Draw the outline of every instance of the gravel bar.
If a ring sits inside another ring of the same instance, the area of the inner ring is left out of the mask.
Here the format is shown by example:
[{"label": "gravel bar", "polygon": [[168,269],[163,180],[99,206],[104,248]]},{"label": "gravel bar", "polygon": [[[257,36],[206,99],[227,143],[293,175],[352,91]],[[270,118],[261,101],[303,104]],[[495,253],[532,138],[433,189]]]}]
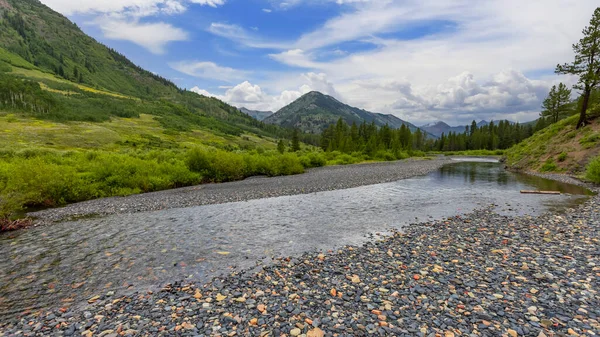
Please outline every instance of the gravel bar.
[{"label": "gravel bar", "polygon": [[36,224],[40,224],[79,218],[94,215],[105,215],[131,213],[214,204],[243,201],[263,198],[310,193],[350,188],[373,184],[385,183],[427,174],[438,169],[452,160],[444,158],[437,158],[432,160],[414,159],[393,162],[373,163],[342,166],[332,166],[312,169],[303,174],[291,176],[271,177],[253,177],[240,181],[216,184],[208,184],[122,197],[116,197],[93,200],[69,205],[65,207],[49,209],[27,214],[36,219]]},{"label": "gravel bar", "polygon": [[410,225],[404,231],[359,247],[346,246],[334,251],[308,253],[301,256],[277,259],[270,265],[257,270],[229,274],[204,284],[172,283],[155,293],[145,292],[119,298],[110,293],[91,297],[88,306],[76,311],[58,308],[50,312],[30,313],[9,322],[0,323],[0,336],[169,336],[429,336],[433,337],[474,336],[597,336],[600,331],[600,199],[597,194],[584,204],[560,214],[549,213],[539,216],[508,217],[499,215],[490,207],[469,214],[444,220]]}]

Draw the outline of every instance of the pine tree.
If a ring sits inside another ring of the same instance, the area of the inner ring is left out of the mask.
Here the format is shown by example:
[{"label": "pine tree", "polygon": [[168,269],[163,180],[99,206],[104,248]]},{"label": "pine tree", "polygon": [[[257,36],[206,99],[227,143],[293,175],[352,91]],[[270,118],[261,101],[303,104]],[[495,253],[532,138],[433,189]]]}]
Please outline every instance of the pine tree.
[{"label": "pine tree", "polygon": [[558,88],[555,84],[551,89],[547,98],[543,101],[542,106],[543,110],[540,114],[541,117],[546,117],[550,119],[553,124],[557,122],[568,113],[568,109],[570,101],[571,91],[562,83],[558,84]]},{"label": "pine tree", "polygon": [[285,151],[285,143],[282,139],[278,141],[277,145],[277,149],[282,155]]},{"label": "pine tree", "polygon": [[579,78],[578,83],[572,87],[583,92],[583,103],[581,107],[579,120],[577,124],[577,128],[584,127],[587,123],[587,111],[590,97],[593,90],[600,82],[600,6],[594,12],[589,26],[585,27],[583,31],[583,38],[577,43],[572,46],[575,53],[575,58],[574,62],[569,64],[557,65],[555,72],[559,74],[568,74],[577,75]]},{"label": "pine tree", "polygon": [[292,152],[296,152],[300,150],[299,132],[297,128],[295,128],[292,135],[292,139],[291,150]]}]

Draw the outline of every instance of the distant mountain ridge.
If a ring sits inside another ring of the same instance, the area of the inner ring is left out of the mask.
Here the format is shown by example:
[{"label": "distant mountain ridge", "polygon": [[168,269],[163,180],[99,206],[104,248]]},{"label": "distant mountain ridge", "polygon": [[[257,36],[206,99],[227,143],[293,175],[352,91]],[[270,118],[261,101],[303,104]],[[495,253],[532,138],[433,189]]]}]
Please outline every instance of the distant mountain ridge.
[{"label": "distant mountain ridge", "polygon": [[244,107],[243,107],[238,110],[260,121],[262,121],[268,117],[274,114],[272,111],[267,111],[251,110]]},{"label": "distant mountain ridge", "polygon": [[[378,126],[388,125],[393,128],[399,128],[404,124],[413,132],[417,131],[418,127],[395,116],[387,114],[375,113],[347,105],[339,101],[333,97],[316,91],[312,91],[304,95],[265,119],[265,123],[273,124],[285,127],[298,128],[304,132],[315,133],[320,133],[330,125],[335,123],[341,118],[348,124],[365,122],[369,123],[373,122]],[[438,138],[432,134],[428,134],[430,138]]]},{"label": "distant mountain ridge", "polygon": [[[464,133],[467,127],[470,127],[470,124],[466,125],[456,126],[451,126],[446,123],[442,121],[434,122],[420,126],[421,129],[426,131],[438,137],[439,137],[443,134],[447,134],[451,132],[456,133]],[[477,123],[477,127],[485,126],[490,124],[490,122],[482,120]],[[538,121],[536,120],[519,124],[523,125],[534,125]],[[515,122],[508,121],[509,123],[514,124]],[[494,123],[498,123],[500,121],[493,121]]]}]

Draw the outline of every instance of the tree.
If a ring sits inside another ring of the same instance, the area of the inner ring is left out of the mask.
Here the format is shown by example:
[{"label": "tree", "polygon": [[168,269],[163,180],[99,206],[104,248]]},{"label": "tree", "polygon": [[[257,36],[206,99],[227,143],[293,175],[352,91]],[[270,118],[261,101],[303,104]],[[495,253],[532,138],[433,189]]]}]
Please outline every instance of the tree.
[{"label": "tree", "polygon": [[572,87],[583,92],[583,103],[581,107],[579,120],[577,124],[577,128],[584,127],[587,123],[587,116],[586,114],[591,94],[594,89],[600,82],[600,6],[595,10],[589,25],[583,29],[583,38],[577,43],[572,46],[575,53],[575,58],[574,62],[569,64],[557,65],[555,72],[559,74],[570,74],[579,76],[578,83]]},{"label": "tree", "polygon": [[283,140],[279,140],[277,144],[277,149],[282,155],[285,151],[285,142]]},{"label": "tree", "polygon": [[295,128],[292,135],[292,139],[291,150],[292,152],[296,152],[300,150],[299,132],[297,128]]},{"label": "tree", "polygon": [[547,98],[543,101],[542,106],[543,110],[540,114],[541,117],[545,117],[550,119],[554,123],[558,122],[568,111],[568,106],[570,102],[571,90],[566,87],[562,82],[558,86],[554,85],[552,87]]}]

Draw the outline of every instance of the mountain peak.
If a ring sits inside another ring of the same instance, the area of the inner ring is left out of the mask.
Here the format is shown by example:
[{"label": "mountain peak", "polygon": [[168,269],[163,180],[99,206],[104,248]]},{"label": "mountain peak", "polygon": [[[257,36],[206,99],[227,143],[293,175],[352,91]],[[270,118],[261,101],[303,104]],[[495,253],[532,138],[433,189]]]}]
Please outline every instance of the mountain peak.
[{"label": "mountain peak", "polygon": [[[369,112],[346,104],[331,96],[317,91],[312,91],[305,94],[295,101],[284,107],[274,114],[265,119],[264,122],[281,126],[301,129],[304,132],[315,133],[319,133],[326,129],[329,125],[334,124],[341,118],[348,124],[354,123],[359,124],[364,122],[369,123],[373,122],[378,126],[388,125],[393,128],[399,128],[404,124],[413,132],[419,129],[412,124],[392,115]],[[431,137],[436,137],[430,134]]]}]

